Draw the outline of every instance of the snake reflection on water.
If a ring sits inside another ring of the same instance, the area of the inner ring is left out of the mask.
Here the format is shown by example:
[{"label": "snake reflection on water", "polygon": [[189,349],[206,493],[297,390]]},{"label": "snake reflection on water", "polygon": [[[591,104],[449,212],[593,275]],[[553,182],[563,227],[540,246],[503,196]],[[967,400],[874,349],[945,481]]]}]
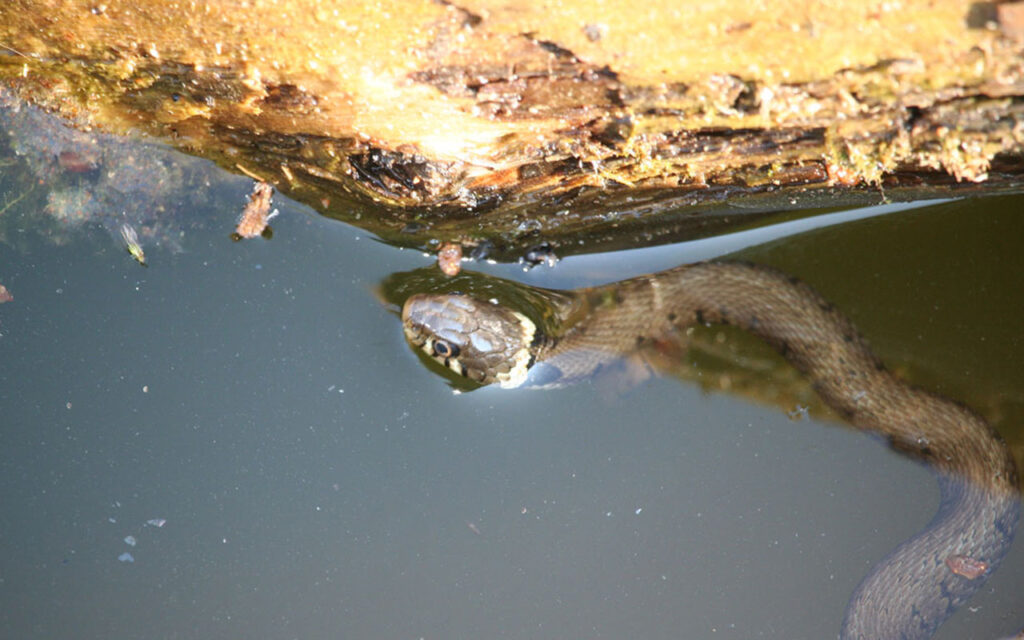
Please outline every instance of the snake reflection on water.
[{"label": "snake reflection on water", "polygon": [[976,592],[1009,551],[1020,513],[1015,465],[1006,445],[986,422],[970,409],[943,397],[912,387],[884,368],[850,321],[806,284],[770,268],[740,263],[714,262],[686,266],[601,287],[553,293],[554,316],[562,321],[555,330],[542,331],[523,313],[464,295],[415,294],[404,303],[402,319],[408,341],[458,374],[484,384],[497,383],[509,387],[539,380],[543,383],[567,383],[584,378],[611,361],[629,354],[654,338],[698,324],[732,324],[763,338],[803,374],[826,404],[858,428],[886,436],[894,449],[929,464],[938,476],[942,499],[937,514],[925,529],[898,546],[863,579],[848,603],[840,637],[864,640],[929,638],[946,618]]}]

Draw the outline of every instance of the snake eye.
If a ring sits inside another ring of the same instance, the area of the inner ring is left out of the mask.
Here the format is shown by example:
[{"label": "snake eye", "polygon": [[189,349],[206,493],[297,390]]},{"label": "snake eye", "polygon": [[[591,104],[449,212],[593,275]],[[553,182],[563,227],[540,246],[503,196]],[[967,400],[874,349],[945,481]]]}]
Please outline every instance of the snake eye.
[{"label": "snake eye", "polygon": [[448,358],[457,357],[460,352],[459,348],[455,345],[443,340],[435,340],[433,343],[433,351],[436,356],[444,358]]}]

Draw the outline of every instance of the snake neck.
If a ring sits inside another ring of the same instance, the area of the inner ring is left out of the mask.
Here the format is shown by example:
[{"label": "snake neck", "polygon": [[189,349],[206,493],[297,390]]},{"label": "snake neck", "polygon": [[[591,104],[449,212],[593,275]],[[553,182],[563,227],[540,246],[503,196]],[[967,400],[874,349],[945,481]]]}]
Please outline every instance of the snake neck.
[{"label": "snake neck", "polygon": [[964,406],[907,384],[884,367],[851,322],[809,286],[796,279],[766,267],[732,262],[689,265],[612,285],[580,290],[562,313],[564,328],[540,341],[535,352],[536,361],[552,364],[577,379],[603,363],[624,356],[670,333],[698,325],[720,324],[736,326],[763,339],[805,376],[822,400],[852,425],[884,436],[902,453],[923,460],[942,472],[958,475],[982,486],[1014,493],[1018,484],[1013,458],[994,430],[978,415]]}]

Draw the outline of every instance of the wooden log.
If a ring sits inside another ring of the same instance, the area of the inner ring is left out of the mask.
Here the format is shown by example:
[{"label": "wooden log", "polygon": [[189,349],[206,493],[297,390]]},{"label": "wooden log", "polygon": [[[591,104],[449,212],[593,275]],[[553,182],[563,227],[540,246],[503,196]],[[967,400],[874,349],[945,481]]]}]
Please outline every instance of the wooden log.
[{"label": "wooden log", "polygon": [[395,206],[383,236],[417,224],[431,226],[436,235],[464,239],[471,219],[480,236],[522,237],[524,215],[557,235],[598,227],[598,219],[565,219],[566,206],[583,203],[601,212],[662,213],[681,203],[698,205],[767,194],[761,209],[779,208],[803,193],[800,203],[820,206],[839,191],[848,200],[1017,189],[1024,164],[1024,68],[1020,6],[950,0],[904,0],[900,3],[804,0],[737,3],[726,0],[626,2],[389,1],[347,2],[229,0],[201,3],[62,0],[8,0],[0,10],[0,78],[24,98],[67,116],[82,127],[153,136],[253,175],[329,212],[331,198],[344,193]]}]

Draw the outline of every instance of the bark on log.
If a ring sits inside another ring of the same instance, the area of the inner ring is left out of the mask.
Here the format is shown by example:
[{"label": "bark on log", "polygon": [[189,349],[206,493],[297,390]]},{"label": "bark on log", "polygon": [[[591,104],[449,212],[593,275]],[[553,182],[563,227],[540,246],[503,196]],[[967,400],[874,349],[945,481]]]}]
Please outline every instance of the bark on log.
[{"label": "bark on log", "polygon": [[[741,195],[763,209],[831,203],[836,192],[855,201],[883,193],[898,197],[1018,189],[1024,164],[1024,22],[1020,5],[952,0],[906,0],[896,3],[855,0],[771,0],[746,4],[727,0],[626,2],[395,1],[347,2],[229,0],[203,3],[60,0],[7,0],[0,9],[0,78],[24,97],[92,128],[155,136],[266,180],[330,213],[343,192],[396,206],[374,231],[388,238],[429,227],[434,238],[477,242],[489,236],[511,242],[539,230],[557,237],[602,227],[611,211],[647,216],[683,203],[702,207]],[[570,204],[590,206],[590,214],[564,213]]]}]

